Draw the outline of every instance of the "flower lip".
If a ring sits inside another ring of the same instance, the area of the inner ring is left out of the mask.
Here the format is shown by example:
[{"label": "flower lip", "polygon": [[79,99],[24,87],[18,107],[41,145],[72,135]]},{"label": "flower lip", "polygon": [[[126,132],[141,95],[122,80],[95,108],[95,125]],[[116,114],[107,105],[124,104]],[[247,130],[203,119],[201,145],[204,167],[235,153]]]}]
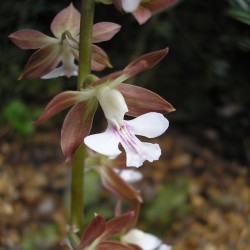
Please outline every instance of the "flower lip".
[{"label": "flower lip", "polygon": [[[151,138],[158,136],[165,132],[168,127],[168,122],[166,118],[162,115],[157,113],[148,113],[129,121],[123,121],[123,124],[119,126],[111,120],[108,121],[108,126],[105,132],[88,136],[84,140],[85,144],[93,150],[101,154],[109,156],[115,156],[121,153],[118,147],[120,142],[126,152],[127,156],[126,165],[133,167],[138,167],[142,165],[145,160],[147,160],[151,162],[160,158],[161,152],[160,148],[158,144],[154,144],[142,142],[135,136],[136,134],[144,136]],[[145,123],[145,128],[137,127]],[[159,124],[159,126],[154,126],[155,123]],[[151,122],[154,121],[154,124]]]}]

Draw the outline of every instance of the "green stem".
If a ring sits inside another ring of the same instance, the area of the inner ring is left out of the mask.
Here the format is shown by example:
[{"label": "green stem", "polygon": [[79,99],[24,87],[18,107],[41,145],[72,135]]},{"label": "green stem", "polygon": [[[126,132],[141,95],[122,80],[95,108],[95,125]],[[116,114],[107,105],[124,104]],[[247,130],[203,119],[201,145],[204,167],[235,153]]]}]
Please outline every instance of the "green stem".
[{"label": "green stem", "polygon": [[[85,146],[81,145],[78,149],[73,157],[72,164],[71,197],[71,224],[73,228],[77,228],[79,231],[78,235],[81,235],[83,231],[84,213],[84,175],[85,153]],[[77,90],[80,90],[83,86],[84,81],[87,75],[89,75],[91,71],[91,52],[92,34],[92,30],[94,14],[94,0],[82,0],[81,17],[80,35],[79,46],[79,58],[78,69]]]},{"label": "green stem", "polygon": [[71,192],[71,225],[73,229],[77,229],[77,230],[79,234],[79,237],[83,230],[84,214],[83,215],[84,209],[84,156],[85,151],[84,149],[84,145],[81,145],[76,151],[72,161]]},{"label": "green stem", "polygon": [[82,86],[86,76],[91,73],[91,56],[92,34],[92,30],[94,15],[94,0],[82,0],[81,17],[80,35],[79,48],[79,53],[78,78],[77,85],[78,91],[81,87],[85,87],[86,86]]}]

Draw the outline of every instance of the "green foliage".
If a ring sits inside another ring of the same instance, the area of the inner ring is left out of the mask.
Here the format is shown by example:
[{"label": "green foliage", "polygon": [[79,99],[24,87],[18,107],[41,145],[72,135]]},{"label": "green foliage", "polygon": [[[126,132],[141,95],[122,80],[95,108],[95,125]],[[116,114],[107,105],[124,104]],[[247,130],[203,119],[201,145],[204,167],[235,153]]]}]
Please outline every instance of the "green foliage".
[{"label": "green foliage", "polygon": [[235,7],[231,7],[233,8],[230,8],[227,12],[228,15],[234,18],[239,21],[248,25],[250,25],[250,8],[249,10],[245,10],[241,8]]},{"label": "green foliage", "polygon": [[86,177],[84,182],[85,184],[86,193],[85,198],[85,205],[87,206],[91,206],[97,202],[100,197],[100,180],[99,176],[96,172],[92,171],[90,171],[86,173]]},{"label": "green foliage", "polygon": [[164,185],[160,186],[156,196],[150,205],[146,206],[143,215],[145,217],[145,221],[151,225],[157,225],[157,228],[169,226],[170,225],[179,218],[183,217],[189,210],[188,199],[188,185],[187,181],[175,180],[168,182]]},{"label": "green foliage", "polygon": [[20,247],[21,250],[48,249],[52,246],[58,241],[57,236],[58,238],[58,230],[56,225],[52,224],[46,224],[35,230],[30,231],[30,233],[26,234],[23,238],[21,242]]},{"label": "green foliage", "polygon": [[111,196],[109,196],[109,192],[106,192],[101,183],[99,174],[93,171],[90,171],[86,173],[84,184],[85,182],[85,191],[84,202],[86,210],[85,219],[85,224],[87,224],[93,219],[94,213],[94,212],[102,215],[103,217],[108,219],[108,218],[112,217],[114,213],[113,209],[114,205],[112,201],[110,201]]},{"label": "green foliage", "polygon": [[3,112],[5,118],[10,126],[17,132],[23,135],[26,135],[31,134],[34,132],[35,128],[32,123],[32,122],[35,117],[37,112],[35,112],[34,108],[29,107],[19,100],[12,100],[4,107]]},{"label": "green foliage", "polygon": [[231,3],[231,7],[228,9],[226,13],[233,18],[239,21],[248,25],[250,25],[250,1],[248,0],[231,0],[230,3]]}]

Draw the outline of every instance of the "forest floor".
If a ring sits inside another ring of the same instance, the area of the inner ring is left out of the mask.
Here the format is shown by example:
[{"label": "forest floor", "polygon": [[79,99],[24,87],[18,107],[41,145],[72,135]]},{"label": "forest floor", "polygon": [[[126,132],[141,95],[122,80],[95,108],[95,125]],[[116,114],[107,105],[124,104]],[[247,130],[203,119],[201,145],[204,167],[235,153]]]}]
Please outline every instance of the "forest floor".
[{"label": "forest floor", "polygon": [[[144,211],[145,214],[151,215],[151,221],[138,223],[140,227],[148,229],[152,223],[160,228],[161,235],[166,243],[173,246],[173,250],[250,250],[250,179],[249,166],[243,166],[236,161],[229,161],[220,157],[211,149],[205,145],[199,145],[194,139],[182,135],[176,132],[172,132],[158,140],[162,148],[162,158],[151,167],[147,166],[142,168],[145,178],[142,192],[145,197],[146,205],[150,202],[154,204],[154,198],[152,194],[162,187],[166,192],[173,191],[168,194],[163,192],[155,202],[155,206],[163,206],[160,211],[167,211],[168,217],[160,216],[158,223],[150,209]],[[59,133],[42,131],[28,137],[8,136],[1,137],[0,152],[0,250],[28,250],[39,249],[59,250],[64,248],[60,245],[66,233],[68,190],[70,179],[70,166],[64,165],[59,143]],[[187,182],[185,193],[179,201],[171,197],[176,195],[174,187],[170,190],[166,184],[171,183],[177,184]],[[166,227],[160,222],[161,218],[166,222]],[[173,201],[176,205],[170,205]]]}]

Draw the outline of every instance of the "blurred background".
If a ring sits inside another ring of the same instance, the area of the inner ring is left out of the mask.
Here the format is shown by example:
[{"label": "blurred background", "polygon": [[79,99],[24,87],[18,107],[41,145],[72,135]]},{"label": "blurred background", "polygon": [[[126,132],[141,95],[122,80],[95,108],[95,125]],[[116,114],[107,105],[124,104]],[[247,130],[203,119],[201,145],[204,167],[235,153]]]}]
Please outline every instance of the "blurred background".
[{"label": "blurred background", "polygon": [[[177,250],[250,250],[250,185],[249,181],[250,143],[249,131],[250,127],[250,65],[249,61],[250,49],[250,0],[244,0],[184,0],[172,8],[155,15],[144,26],[139,26],[132,15],[120,14],[114,7],[97,4],[95,22],[110,21],[122,24],[122,30],[110,41],[99,44],[109,55],[113,68],[96,74],[100,76],[123,68],[132,60],[142,54],[167,47],[170,49],[168,56],[155,67],[129,81],[154,91],[162,96],[176,108],[176,112],[168,115],[170,126],[166,134],[156,141],[162,145],[162,159],[152,165],[147,164],[142,168],[145,178],[137,187],[143,187],[143,194],[145,201],[138,226],[144,230],[156,234]],[[75,88],[76,79],[59,78],[50,80],[17,81],[17,79],[32,51],[23,51],[18,48],[8,39],[8,35],[15,31],[25,28],[38,30],[51,36],[49,26],[57,12],[69,5],[70,1],[26,0],[11,0],[2,2],[0,12],[1,19],[0,28],[1,39],[0,54],[0,240],[0,250],[9,249],[62,249],[61,242],[65,234],[68,212],[68,193],[70,166],[65,166],[60,147],[60,129],[66,112],[62,112],[36,129],[31,123],[40,114],[46,104],[53,96],[61,91]],[[99,177],[90,172],[86,179],[86,187],[87,219],[91,218],[94,212],[99,212],[108,218],[112,217],[114,201],[101,186]],[[94,125],[94,129],[104,128],[105,124],[100,111]],[[73,1],[76,8],[80,8],[80,1]]]}]

